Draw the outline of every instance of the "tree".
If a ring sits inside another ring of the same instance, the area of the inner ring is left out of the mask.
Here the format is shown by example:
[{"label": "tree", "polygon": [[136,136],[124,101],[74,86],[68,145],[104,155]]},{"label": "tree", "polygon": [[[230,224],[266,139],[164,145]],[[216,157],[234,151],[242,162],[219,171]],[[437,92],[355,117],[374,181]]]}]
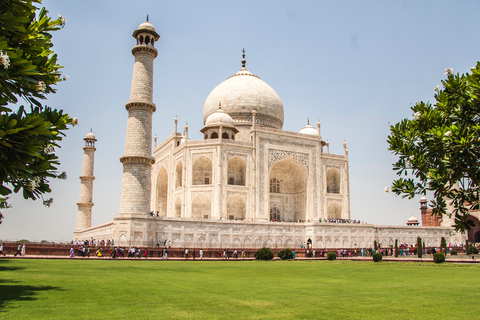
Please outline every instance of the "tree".
[{"label": "tree", "polygon": [[[0,209],[8,207],[7,196],[13,192],[22,192],[24,199],[37,199],[41,197],[45,205],[49,206],[53,199],[43,199],[43,194],[50,192],[49,179],[56,178],[65,179],[67,174],[56,171],[60,162],[54,152],[69,126],[77,124],[78,120],[70,117],[62,111],[41,105],[40,100],[45,99],[47,94],[56,92],[53,87],[57,82],[66,80],[59,71],[62,67],[57,62],[57,55],[52,51],[51,32],[59,30],[65,25],[66,20],[60,16],[56,20],[47,16],[48,10],[37,8],[33,3],[41,3],[41,0],[0,0]],[[20,97],[27,102],[29,107],[20,106],[15,113],[10,106],[17,103]],[[2,216],[0,211],[0,224]]]},{"label": "tree", "polygon": [[423,253],[422,246],[422,240],[420,236],[418,236],[417,239],[417,254],[418,258],[422,258]]},{"label": "tree", "polygon": [[[428,192],[433,192],[433,199],[430,203],[433,213],[439,215],[448,214],[454,218],[454,226],[457,231],[469,230],[473,223],[468,219],[470,210],[479,209],[480,170],[480,61],[475,67],[471,67],[471,72],[461,75],[453,73],[453,68],[446,69],[447,78],[442,80],[443,88],[435,87],[435,104],[421,101],[415,104],[411,109],[413,113],[413,119],[404,119],[390,127],[390,134],[388,138],[389,150],[400,158],[392,167],[400,177],[393,181],[392,192],[411,199],[416,195],[424,195]],[[447,212],[447,204],[453,207],[453,212]]]},{"label": "tree", "polygon": [[443,252],[446,256],[447,254],[447,248],[446,241],[445,237],[442,237],[441,240],[441,252]]}]

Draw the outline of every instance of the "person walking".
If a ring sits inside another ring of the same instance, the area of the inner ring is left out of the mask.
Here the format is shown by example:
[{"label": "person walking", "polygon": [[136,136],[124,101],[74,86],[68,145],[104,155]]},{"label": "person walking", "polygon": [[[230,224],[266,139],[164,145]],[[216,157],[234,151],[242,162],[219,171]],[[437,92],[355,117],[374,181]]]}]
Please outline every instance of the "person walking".
[{"label": "person walking", "polygon": [[69,254],[70,258],[74,258],[75,257],[74,254],[74,250],[72,246],[70,250],[69,249]]},{"label": "person walking", "polygon": [[186,248],[185,251],[185,259],[188,259],[188,248]]},{"label": "person walking", "polygon": [[5,258],[5,254],[3,252],[4,248],[4,244],[2,244],[4,243],[0,244],[0,255],[4,254],[3,255]]},{"label": "person walking", "polygon": [[204,250],[200,249],[200,259],[203,259],[203,251]]},{"label": "person walking", "polygon": [[144,254],[145,259],[147,259],[148,252],[147,249],[145,249]]},{"label": "person walking", "polygon": [[15,254],[14,255],[15,258],[17,256],[17,254],[21,256],[21,245],[20,243],[17,247],[17,250]]}]

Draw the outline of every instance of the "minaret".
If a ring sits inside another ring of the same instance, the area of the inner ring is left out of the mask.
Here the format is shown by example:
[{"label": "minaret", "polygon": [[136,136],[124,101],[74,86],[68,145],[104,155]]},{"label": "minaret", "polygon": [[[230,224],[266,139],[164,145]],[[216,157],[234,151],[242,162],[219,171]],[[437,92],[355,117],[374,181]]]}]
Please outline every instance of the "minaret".
[{"label": "minaret", "polygon": [[156,105],[152,102],[153,90],[153,62],[158,53],[153,44],[160,38],[152,24],[148,23],[148,15],[147,21],[141,24],[133,33],[137,44],[131,49],[135,59],[132,80],[130,98],[125,107],[128,112],[128,119],[124,155],[120,157],[123,167],[122,188],[120,206],[120,215],[146,214],[150,213],[151,183],[151,169],[155,161],[152,155],[152,116],[156,109]]},{"label": "minaret", "polygon": [[80,231],[91,227],[91,219],[93,202],[92,201],[93,193],[94,167],[94,152],[96,151],[95,144],[96,139],[94,133],[89,132],[84,139],[85,140],[83,164],[82,167],[82,172],[80,177],[81,183],[78,206],[77,221],[76,231]]}]

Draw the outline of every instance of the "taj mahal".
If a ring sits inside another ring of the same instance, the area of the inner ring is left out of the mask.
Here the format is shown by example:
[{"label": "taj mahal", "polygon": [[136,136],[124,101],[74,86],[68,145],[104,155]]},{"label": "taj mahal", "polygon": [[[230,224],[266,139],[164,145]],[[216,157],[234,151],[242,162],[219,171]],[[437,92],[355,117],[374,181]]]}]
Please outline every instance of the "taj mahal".
[{"label": "taj mahal", "polygon": [[[371,247],[374,240],[386,245],[393,245],[396,239],[404,243],[415,243],[418,235],[428,244],[439,245],[442,236],[452,243],[462,243],[466,236],[453,231],[447,218],[437,227],[418,226],[412,218],[406,226],[383,226],[356,222],[350,219],[349,161],[347,145],[343,142],[343,154],[329,153],[329,143],[322,138],[320,122],[300,128],[298,132],[283,131],[284,107],[278,93],[258,76],[247,69],[244,50],[240,69],[218,85],[208,94],[203,107],[203,140],[189,140],[189,127],[178,128],[178,118],[172,121],[172,134],[160,141],[152,135],[152,117],[157,107],[153,101],[153,64],[158,52],[154,45],[161,38],[147,18],[133,33],[136,43],[132,50],[134,62],[130,97],[125,106],[128,115],[124,153],[120,158],[123,170],[119,212],[112,212],[112,221],[95,226],[91,225],[93,202],[95,135],[91,132],[86,135],[77,218],[74,240],[102,240],[113,239],[116,244],[126,246],[152,246],[167,242],[174,247],[229,248],[298,247],[308,239],[314,247],[324,248],[357,247]],[[344,220],[351,223],[331,223]]]}]

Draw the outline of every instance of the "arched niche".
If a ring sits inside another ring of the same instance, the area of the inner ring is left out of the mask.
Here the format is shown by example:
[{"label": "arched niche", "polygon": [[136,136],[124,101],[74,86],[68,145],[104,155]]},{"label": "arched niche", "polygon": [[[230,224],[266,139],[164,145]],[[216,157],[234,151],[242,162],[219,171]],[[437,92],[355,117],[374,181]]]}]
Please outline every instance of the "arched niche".
[{"label": "arched niche", "polygon": [[340,174],[337,169],[329,169],[327,172],[327,193],[332,193],[339,194],[340,192]]},{"label": "arched niche", "polygon": [[183,169],[183,165],[181,161],[178,161],[176,168],[176,172],[175,187],[176,188],[182,187]]},{"label": "arched niche", "polygon": [[211,160],[204,156],[201,156],[194,161],[192,169],[193,176],[192,177],[192,185],[208,185],[212,184],[212,164]]},{"label": "arched niche", "polygon": [[177,197],[175,203],[175,217],[180,218],[181,216],[182,203],[180,197]]},{"label": "arched niche", "polygon": [[229,220],[245,220],[246,216],[246,201],[244,197],[238,194],[234,194],[227,199],[227,215],[225,218]]},{"label": "arched niche", "polygon": [[155,212],[158,212],[158,216],[163,217],[167,217],[167,208],[168,186],[168,177],[166,169],[162,166],[158,173],[156,187],[156,199]]},{"label": "arched niche", "polygon": [[209,219],[211,216],[211,202],[210,198],[206,195],[202,193],[197,195],[196,195],[192,201],[192,218],[199,219]]},{"label": "arched niche", "polygon": [[342,208],[340,204],[335,202],[329,204],[327,210],[327,218],[330,219],[341,219]]},{"label": "arched niche", "polygon": [[245,180],[246,174],[246,163],[242,158],[238,157],[232,157],[228,162],[228,177],[227,184],[232,185],[238,185],[245,186],[246,184]]}]

